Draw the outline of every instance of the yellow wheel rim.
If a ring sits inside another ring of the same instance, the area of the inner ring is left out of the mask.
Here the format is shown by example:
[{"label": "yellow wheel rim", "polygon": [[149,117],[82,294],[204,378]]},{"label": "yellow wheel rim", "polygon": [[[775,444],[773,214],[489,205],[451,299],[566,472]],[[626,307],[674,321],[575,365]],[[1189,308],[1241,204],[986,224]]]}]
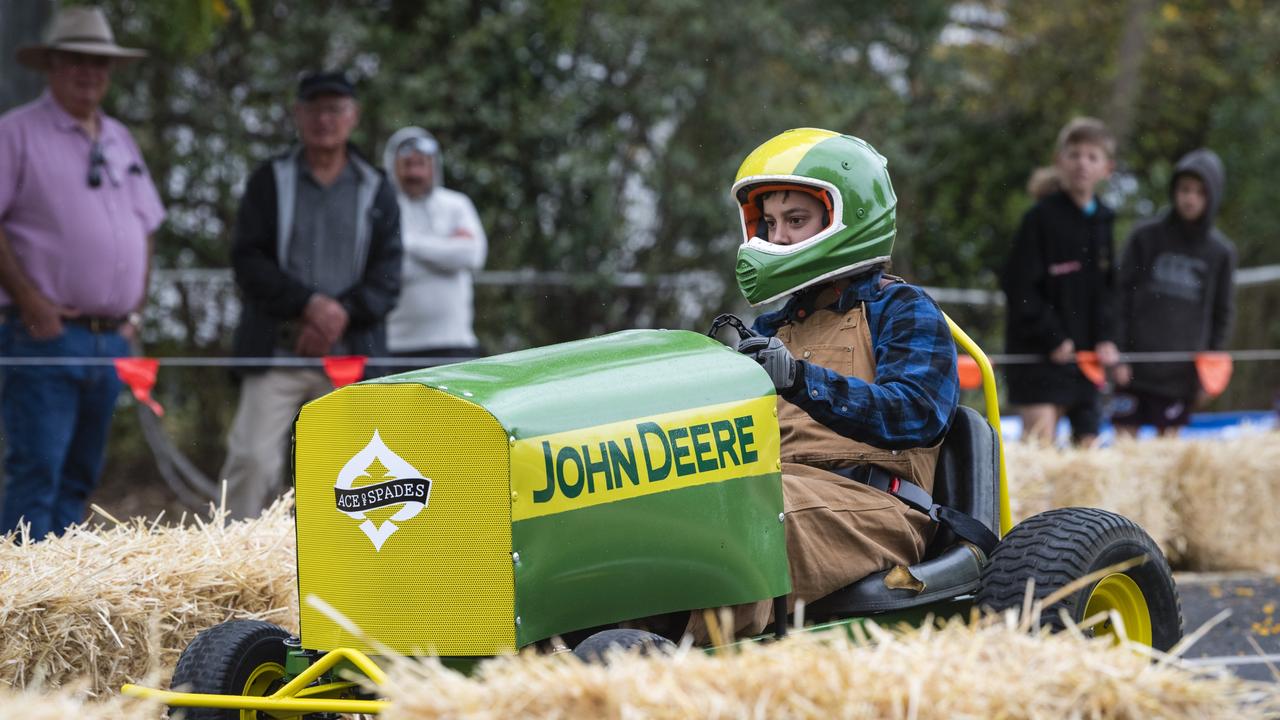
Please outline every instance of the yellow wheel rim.
[{"label": "yellow wheel rim", "polygon": [[[261,664],[255,668],[246,681],[241,694],[245,696],[263,697],[268,695],[272,684],[283,678],[285,670],[281,663],[267,662]],[[240,720],[258,720],[260,714],[255,710],[240,710]]]},{"label": "yellow wheel rim", "polygon": [[1109,616],[1093,627],[1095,636],[1112,636],[1118,641],[1120,636],[1115,625],[1115,615],[1123,624],[1125,636],[1130,640],[1148,646],[1152,646],[1152,624],[1149,609],[1143,593],[1135,581],[1128,575],[1121,573],[1113,573],[1101,579],[1090,593],[1085,607],[1084,618],[1104,613]]}]

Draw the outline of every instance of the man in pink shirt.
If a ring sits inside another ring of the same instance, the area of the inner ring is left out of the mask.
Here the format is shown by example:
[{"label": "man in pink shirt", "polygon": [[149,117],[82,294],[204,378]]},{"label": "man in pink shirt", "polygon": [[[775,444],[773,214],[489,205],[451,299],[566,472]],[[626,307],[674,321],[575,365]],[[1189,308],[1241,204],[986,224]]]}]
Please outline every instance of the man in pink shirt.
[{"label": "man in pink shirt", "polygon": [[[78,358],[126,356],[144,301],[153,234],[164,218],[164,210],[138,148],[124,125],[100,111],[113,68],[145,55],[142,51],[117,46],[104,16],[96,7],[74,7],[57,14],[45,43],[19,48],[18,61],[47,75],[47,91],[37,100],[0,116],[0,356]],[[0,507],[0,534],[28,522],[33,540],[82,520],[87,500],[101,472],[111,418],[120,384],[110,364],[79,365],[59,362],[41,366],[7,365],[0,399],[0,410],[6,442],[4,498]]]}]

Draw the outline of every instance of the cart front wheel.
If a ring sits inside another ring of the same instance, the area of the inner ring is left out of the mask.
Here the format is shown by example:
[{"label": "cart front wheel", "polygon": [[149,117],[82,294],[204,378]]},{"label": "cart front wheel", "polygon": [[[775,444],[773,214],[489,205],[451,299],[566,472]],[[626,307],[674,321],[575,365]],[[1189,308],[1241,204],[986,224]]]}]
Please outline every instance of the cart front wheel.
[{"label": "cart front wheel", "polygon": [[[286,650],[285,643],[290,634],[279,626],[262,621],[237,620],[220,624],[201,632],[180,656],[170,685],[172,689],[200,693],[262,697],[270,695],[281,686],[285,671]],[[183,716],[189,720],[257,720],[262,716],[257,711],[210,708],[183,708]]]},{"label": "cart front wheel", "polygon": [[1183,626],[1180,601],[1168,563],[1156,543],[1135,523],[1121,515],[1094,508],[1073,507],[1052,510],[1024,520],[1002,539],[984,570],[982,586],[976,598],[978,605],[999,611],[1022,607],[1029,580],[1034,585],[1033,596],[1039,601],[1086,576],[1114,567],[1130,565],[1124,569],[1109,573],[1073,591],[1042,611],[1041,622],[1050,627],[1061,630],[1063,613],[1075,623],[1104,614],[1104,620],[1086,631],[1096,636],[1121,637],[1117,624],[1123,623],[1123,635],[1132,641],[1167,652],[1182,636]]}]

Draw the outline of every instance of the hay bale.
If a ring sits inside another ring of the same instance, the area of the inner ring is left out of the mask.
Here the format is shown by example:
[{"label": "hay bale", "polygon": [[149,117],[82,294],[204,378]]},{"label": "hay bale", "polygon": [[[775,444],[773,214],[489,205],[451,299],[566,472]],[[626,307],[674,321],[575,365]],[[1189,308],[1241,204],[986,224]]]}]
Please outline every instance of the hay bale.
[{"label": "hay bale", "polygon": [[1219,443],[1188,443],[1181,457],[1177,477],[1180,494],[1177,507],[1186,548],[1183,565],[1192,570],[1256,570],[1271,573],[1280,573],[1280,536],[1276,533],[1280,520],[1280,432],[1263,436],[1243,437]]},{"label": "hay bale", "polygon": [[1061,449],[1021,443],[1007,443],[1005,447],[1012,510],[1015,522],[1049,509],[1074,506],[1095,507],[1116,512],[1138,522],[1159,545],[1173,563],[1182,556],[1184,541],[1179,531],[1174,498],[1169,495],[1175,486],[1169,479],[1176,477],[1182,443],[1172,440],[1137,442],[1129,440],[1104,449]]},{"label": "hay bale", "polygon": [[1143,441],[1121,440],[1112,447],[1100,449],[1054,449],[1018,443],[1005,444],[1014,520],[1057,507],[1078,505],[1102,508],[1123,514],[1141,525],[1156,541],[1177,568],[1196,571],[1253,570],[1272,573],[1280,572],[1280,537],[1270,530],[1280,525],[1280,485],[1273,480],[1280,474],[1280,432],[1211,441],[1194,441],[1166,438]]},{"label": "hay bale", "polygon": [[91,692],[116,691],[120,685],[159,670],[166,678],[181,651],[200,630],[231,618],[259,618],[296,628],[296,567],[290,497],[285,497],[255,521],[226,522],[225,513],[215,512],[209,520],[177,525],[149,524],[140,519],[111,526],[76,526],[61,538],[19,545],[11,535],[0,541],[0,682],[16,689],[34,685],[56,687],[69,682],[83,682]]},{"label": "hay bale", "polygon": [[[778,643],[750,644],[712,654],[686,646],[672,656],[613,655],[609,665],[585,665],[569,654],[541,655],[531,653],[484,662],[474,677],[465,677],[431,661],[397,660],[391,669],[386,720],[545,718],[912,718],[919,720],[951,718],[1254,719],[1280,714],[1280,686],[1242,681],[1224,670],[1190,670],[1168,657],[1153,662],[1149,651],[1066,633],[1050,636],[1028,632],[1009,617],[991,617],[968,625],[960,621],[892,632],[870,625],[863,631],[796,634]],[[159,718],[161,709],[113,696],[89,702],[82,691],[66,689],[50,693],[0,691],[0,705],[14,716],[42,720],[78,718]]]},{"label": "hay bale", "polygon": [[393,669],[385,720],[537,718],[913,718],[920,720],[951,718],[1263,718],[1280,713],[1280,688],[1238,680],[1225,672],[1195,672],[1168,662],[1155,663],[1140,651],[1070,634],[1032,635],[998,617],[972,627],[954,620],[942,627],[896,633],[871,628],[872,639],[852,640],[844,633],[803,633],[774,644],[744,646],[741,651],[712,655],[688,648],[671,657],[616,656],[610,665],[584,665],[571,655],[526,655],[486,662],[472,679],[452,672],[433,662],[405,663]]},{"label": "hay bale", "polygon": [[82,690],[65,689],[51,692],[44,692],[30,689],[23,691],[0,689],[0,707],[4,708],[3,717],[31,720],[141,720],[152,719],[159,720],[164,717],[164,707],[150,701],[114,696],[94,698]]}]

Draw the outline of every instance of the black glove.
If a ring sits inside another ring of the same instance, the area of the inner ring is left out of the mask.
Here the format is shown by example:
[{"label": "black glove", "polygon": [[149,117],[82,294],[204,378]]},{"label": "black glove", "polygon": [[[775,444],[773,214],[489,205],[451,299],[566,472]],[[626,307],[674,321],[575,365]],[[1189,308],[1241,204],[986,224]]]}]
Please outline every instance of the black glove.
[{"label": "black glove", "polygon": [[788,394],[796,389],[798,378],[798,362],[781,341],[776,337],[753,336],[741,340],[737,346],[737,351],[754,359],[765,369],[780,394]]}]

